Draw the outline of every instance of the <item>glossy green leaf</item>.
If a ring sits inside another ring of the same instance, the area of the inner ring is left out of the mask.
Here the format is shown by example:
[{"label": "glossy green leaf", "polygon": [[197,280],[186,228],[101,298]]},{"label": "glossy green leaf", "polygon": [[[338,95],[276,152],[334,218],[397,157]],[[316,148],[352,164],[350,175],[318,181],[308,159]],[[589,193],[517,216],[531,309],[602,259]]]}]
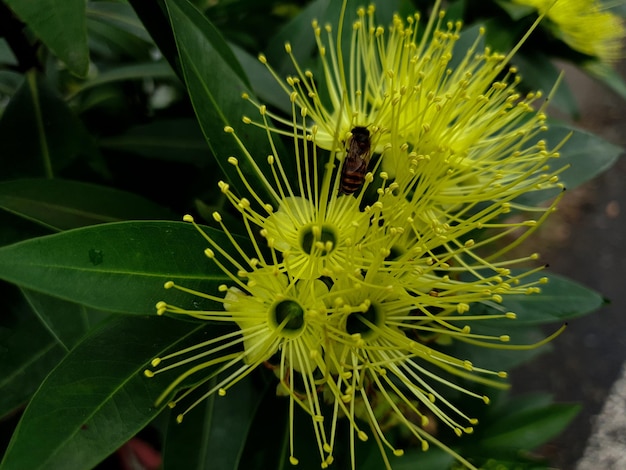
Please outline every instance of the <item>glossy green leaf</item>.
[{"label": "glossy green leaf", "polygon": [[15,93],[22,83],[24,78],[22,74],[8,70],[0,70],[0,95],[4,95],[11,96]]},{"label": "glossy green leaf", "polygon": [[102,186],[66,180],[29,179],[0,182],[0,208],[57,231],[104,223],[135,219],[151,219],[176,218],[173,213],[142,197],[123,191]]},{"label": "glossy green leaf", "polygon": [[292,52],[298,63],[302,64],[307,62],[316,46],[315,38],[311,23],[315,18],[324,24],[325,13],[328,9],[330,0],[314,0],[302,9],[300,13],[288,22],[272,36],[265,51],[268,61],[272,66],[281,76],[293,73],[293,65],[288,55],[285,51],[285,42],[289,42],[292,47]]},{"label": "glossy green leaf", "polygon": [[[394,470],[415,470],[419,468],[438,470],[444,470],[449,469],[455,460],[454,457],[439,448],[433,446],[426,452],[414,450],[408,451],[401,457],[392,457],[393,467]],[[383,467],[375,467],[368,465],[369,461],[367,461],[361,470],[377,470]],[[376,445],[372,445],[372,452],[380,452]]]},{"label": "glossy green leaf", "polygon": [[162,54],[179,77],[182,79],[183,75],[177,53],[176,45],[168,16],[166,11],[165,0],[155,0],[151,2],[147,2],[144,0],[128,0],[129,5],[130,4]]},{"label": "glossy green leaf", "polygon": [[89,53],[87,41],[85,18],[85,0],[6,0],[6,4],[22,19],[53,53],[62,60],[73,73],[80,76],[85,76],[88,70],[89,62]]},{"label": "glossy green leaf", "polygon": [[[190,309],[205,309],[216,308],[210,301],[174,290],[163,290],[164,282],[171,280],[188,287],[212,293],[227,277],[203,254],[209,243],[189,224],[174,222],[120,222],[72,230],[26,241],[0,248],[0,278],[37,291],[82,304],[99,310],[148,315],[155,313],[155,304],[162,300]],[[218,244],[226,249],[232,245],[221,231],[204,228]]]},{"label": "glossy green leaf", "polygon": [[582,69],[590,75],[601,82],[619,95],[622,99],[626,99],[626,83],[622,77],[611,65],[598,61],[588,61],[581,64]]},{"label": "glossy green leaf", "polygon": [[548,406],[542,406],[502,415],[497,423],[484,430],[485,436],[489,436],[481,440],[481,448],[507,448],[532,450],[560,433],[580,411],[580,405],[553,404]]},{"label": "glossy green leaf", "polygon": [[553,274],[545,276],[550,280],[547,284],[541,286],[541,294],[536,296],[515,297],[507,299],[507,304],[512,310],[520,312],[519,319],[521,323],[530,323],[534,324],[561,321],[588,314],[600,308],[605,302],[604,298],[597,292],[567,278]]},{"label": "glossy green leaf", "polygon": [[[572,134],[559,151],[561,157],[551,162],[551,169],[556,170],[566,166],[570,166],[558,176],[567,189],[572,189],[593,178],[610,168],[624,151],[622,148],[609,142],[594,134],[562,124],[551,123],[547,131],[540,134],[540,138],[546,141],[550,148],[557,147],[568,135]],[[560,190],[554,189],[552,190],[544,190],[528,193],[517,200],[530,205],[535,205],[556,195]]]},{"label": "glossy green leaf", "polygon": [[7,179],[28,176],[44,176],[50,178],[64,168],[80,154],[91,155],[94,149],[88,136],[81,123],[58,94],[48,84],[43,77],[33,70],[27,74],[26,78],[7,106],[0,120],[0,164],[3,169],[0,179]]},{"label": "glossy green leaf", "polygon": [[605,140],[591,133],[563,125],[552,125],[542,137],[552,145],[555,145],[571,132],[572,134],[560,151],[562,157],[559,161],[570,165],[569,169],[561,175],[560,179],[568,189],[572,189],[606,171],[616,162],[618,157],[623,153],[624,149]]},{"label": "glossy green leaf", "polygon": [[8,212],[0,210],[0,247],[12,244],[31,238],[39,236],[49,235],[52,231],[40,225]]},{"label": "glossy green leaf", "polygon": [[507,14],[514,20],[519,20],[526,16],[536,13],[537,11],[533,6],[527,5],[522,5],[516,4],[508,0],[496,0],[496,2],[500,7],[504,9]]},{"label": "glossy green leaf", "polygon": [[103,59],[109,63],[119,64],[129,59],[135,62],[143,62],[151,60],[151,51],[154,47],[152,43],[145,40],[110,23],[88,18],[87,21],[87,26],[90,43],[90,47],[94,60],[98,61]]},{"label": "glossy green leaf", "polygon": [[191,119],[178,119],[174,120],[162,120],[131,128],[124,134],[99,140],[102,147],[135,153],[146,157],[179,162],[186,162],[201,166],[207,166],[211,161],[211,155],[205,139],[196,121]]},{"label": "glossy green leaf", "polygon": [[236,469],[246,438],[256,438],[248,435],[251,422],[264,392],[256,388],[249,377],[233,386],[224,397],[214,394],[202,402],[186,415],[184,421],[179,424],[173,418],[169,421],[163,449],[163,469],[192,469],[197,470]]},{"label": "glossy green leaf", "polygon": [[246,50],[234,45],[230,45],[234,53],[241,65],[246,71],[251,83],[252,88],[257,97],[264,103],[287,114],[291,114],[291,103],[288,95],[274,78],[265,65],[260,62],[258,57],[250,55]]},{"label": "glossy green leaf", "polygon": [[[11,66],[17,66],[18,62],[11,48],[3,36],[0,40],[0,63]],[[9,71],[2,70],[0,76]],[[11,72],[11,73],[22,76],[16,72]]]},{"label": "glossy green leaf", "polygon": [[[235,183],[241,181],[235,168],[226,161],[232,155],[238,158],[240,168],[250,183],[266,202],[275,202],[265,189],[253,165],[246,157],[236,142],[233,136],[224,132],[224,126],[231,126],[249,150],[253,153],[253,157],[263,172],[270,174],[271,170],[266,162],[267,156],[272,154],[266,131],[255,126],[243,124],[242,119],[243,115],[257,115],[256,109],[241,97],[243,92],[251,93],[244,77],[244,73],[232,52],[219,33],[208,20],[186,0],[167,0],[166,2],[178,49],[187,88],[199,122],[210,148],[222,170]],[[286,158],[279,145],[281,141],[275,140],[286,174],[294,174],[292,158]]]},{"label": "glossy green leaf", "polygon": [[0,290],[3,300],[3,310],[0,316],[0,416],[3,416],[27,402],[45,377],[64,356],[66,351],[42,324],[28,304],[14,287],[0,284]]},{"label": "glossy green leaf", "polygon": [[151,359],[160,355],[171,346],[179,347],[191,336],[197,335],[208,325],[181,321],[160,317],[116,316],[96,330],[71,351],[46,379],[29,404],[10,443],[0,469],[7,470],[27,468],[33,470],[67,469],[78,470],[91,468],[129,439],[153,419],[164,405],[155,408],[154,400],[172,378],[165,373],[149,380],[141,373]]},{"label": "glossy green leaf", "polygon": [[152,40],[130,5],[124,3],[120,3],[112,1],[89,1],[86,7],[86,18],[108,23],[122,30],[132,34],[147,42],[151,42]]},{"label": "glossy green leaf", "polygon": [[564,277],[545,272],[525,278],[528,282],[545,276],[549,282],[540,285],[541,293],[529,295],[515,295],[505,296],[502,304],[492,304],[491,308],[501,312],[514,311],[518,316],[511,326],[522,325],[534,325],[548,323],[564,322],[569,319],[590,313],[601,307],[604,302],[603,297],[596,292]]},{"label": "glossy green leaf", "polygon": [[[549,57],[540,53],[535,51],[530,57],[522,54],[516,54],[512,61],[519,70],[524,89],[539,90],[543,92],[543,96],[547,96],[551,93],[553,88],[559,77],[563,72],[553,64]],[[576,98],[565,80],[562,80],[552,96],[550,104],[575,119],[580,118],[579,113],[578,104]]]},{"label": "glossy green leaf", "polygon": [[[261,402],[252,421],[249,433],[240,459],[236,470],[259,470],[273,468],[288,468],[289,449],[288,444],[289,435],[288,420],[288,403],[284,396],[281,401],[270,386],[262,397]],[[307,470],[310,464],[315,463],[319,469],[319,457],[311,462],[302,458],[302,463]],[[314,447],[310,442],[310,447]],[[268,427],[271,422],[271,428]]]},{"label": "glossy green leaf", "polygon": [[[493,371],[509,371],[518,366],[528,362],[550,351],[552,347],[551,343],[538,347],[531,348],[527,350],[501,350],[465,343],[461,341],[456,341],[449,346],[442,347],[443,351],[451,356],[468,360],[477,367]],[[537,326],[517,324],[514,320],[502,320],[470,322],[471,332],[478,335],[487,335],[491,337],[498,337],[502,335],[509,335],[510,339],[507,345],[534,345],[546,338],[547,333]],[[497,391],[493,388],[488,388],[484,393],[490,397]],[[469,381],[468,389],[475,391],[478,385]],[[505,389],[508,388],[508,383],[505,379],[501,381]],[[555,332],[561,325],[554,325]],[[481,313],[481,309],[476,309],[476,313]],[[457,379],[451,377],[452,381],[456,383]]]},{"label": "glossy green leaf", "polygon": [[84,82],[77,88],[73,92],[71,96],[72,97],[85,90],[105,84],[130,80],[157,79],[177,79],[170,66],[163,60],[158,62],[149,62],[127,65],[123,65],[104,71]]},{"label": "glossy green leaf", "polygon": [[90,329],[105,318],[108,315],[91,309],[88,309],[81,305],[63,300],[44,294],[39,293],[31,290],[23,289],[22,293],[32,309],[41,322],[62,347],[67,351],[71,350],[82,338]]}]

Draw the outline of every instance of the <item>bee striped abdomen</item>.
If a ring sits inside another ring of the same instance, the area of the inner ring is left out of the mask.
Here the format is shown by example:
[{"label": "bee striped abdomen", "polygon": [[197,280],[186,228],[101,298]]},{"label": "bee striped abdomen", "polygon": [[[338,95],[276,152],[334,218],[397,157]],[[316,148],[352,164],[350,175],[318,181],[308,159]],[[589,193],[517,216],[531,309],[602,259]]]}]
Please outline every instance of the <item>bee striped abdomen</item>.
[{"label": "bee striped abdomen", "polygon": [[354,193],[362,186],[369,163],[371,146],[370,133],[365,127],[358,126],[352,129],[352,135],[349,142],[347,152],[343,163],[340,182],[340,193],[349,195]]}]

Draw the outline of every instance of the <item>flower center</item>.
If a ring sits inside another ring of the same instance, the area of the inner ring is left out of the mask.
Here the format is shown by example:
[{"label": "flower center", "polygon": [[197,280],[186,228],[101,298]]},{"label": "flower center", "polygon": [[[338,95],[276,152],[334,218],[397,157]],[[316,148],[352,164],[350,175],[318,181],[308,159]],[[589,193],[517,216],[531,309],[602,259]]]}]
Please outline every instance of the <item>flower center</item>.
[{"label": "flower center", "polygon": [[382,315],[378,307],[374,304],[370,304],[368,308],[365,312],[356,312],[352,313],[347,317],[346,324],[346,330],[348,334],[360,334],[365,339],[371,339],[378,332],[372,327],[379,326],[382,322]]},{"label": "flower center", "polygon": [[280,328],[284,336],[291,337],[295,336],[301,332],[304,328],[304,310],[299,303],[293,300],[282,300],[273,306],[270,312],[270,317],[275,328]]},{"label": "flower center", "polygon": [[321,256],[325,256],[329,254],[335,249],[337,238],[334,228],[330,225],[326,224],[321,225],[311,224],[301,228],[300,245],[303,251],[308,254]]}]

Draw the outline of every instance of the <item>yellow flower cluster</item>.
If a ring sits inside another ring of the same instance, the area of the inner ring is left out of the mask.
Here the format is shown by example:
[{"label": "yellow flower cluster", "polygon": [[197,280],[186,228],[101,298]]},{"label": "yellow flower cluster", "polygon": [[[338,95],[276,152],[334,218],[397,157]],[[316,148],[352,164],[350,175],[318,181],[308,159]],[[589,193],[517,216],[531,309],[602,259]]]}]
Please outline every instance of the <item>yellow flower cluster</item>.
[{"label": "yellow flower cluster", "polygon": [[540,14],[545,14],[547,18],[554,26],[552,30],[558,38],[562,40],[573,49],[596,58],[604,62],[611,62],[622,58],[623,39],[626,34],[626,30],[620,18],[609,11],[597,0],[513,0],[514,3],[525,5],[535,8]]},{"label": "yellow flower cluster", "polygon": [[[503,260],[502,255],[526,238],[555,207],[527,208],[522,199],[528,192],[561,187],[553,163],[558,157],[558,145],[551,149],[538,135],[546,129],[544,111],[533,106],[542,94],[519,95],[515,71],[508,66],[509,57],[478,46],[483,32],[465,53],[452,53],[462,25],[444,21],[444,14],[436,11],[418,35],[419,17],[395,18],[388,29],[375,24],[375,8],[359,9],[345,65],[340,44],[345,10],[334,42],[330,25],[326,27],[328,44],[322,43],[320,26],[313,24],[325,76],[319,79],[293,61],[298,75],[287,78],[285,88],[292,102],[292,120],[283,120],[258,103],[259,121],[244,116],[244,122],[265,128],[273,149],[278,136],[289,135],[293,146],[290,154],[255,155],[229,126],[225,129],[238,143],[242,154],[227,159],[238,171],[240,182],[220,183],[220,189],[240,215],[253,251],[246,251],[215,212],[213,216],[233,245],[224,248],[199,227],[210,247],[204,254],[231,280],[214,294],[201,293],[169,282],[165,285],[221,303],[224,310],[206,311],[186,310],[160,301],[157,311],[234,325],[231,332],[154,361],[147,377],[189,364],[189,368],[159,398],[164,401],[187,377],[217,378],[214,386],[194,403],[215,392],[221,395],[262,364],[272,368],[279,381],[277,393],[290,397],[290,463],[299,463],[294,447],[294,409],[299,406],[310,416],[323,469],[333,463],[340,420],[348,423],[351,468],[356,468],[356,441],[374,438],[389,469],[392,455],[401,456],[404,451],[388,437],[388,422],[400,424],[425,450],[432,444],[443,447],[468,469],[474,465],[444,445],[429,431],[436,420],[460,435],[471,433],[477,422],[449,399],[449,390],[488,404],[489,398],[471,391],[454,379],[470,380],[500,388],[506,387],[504,371],[492,371],[446,352],[445,344],[458,341],[485,348],[520,349],[537,346],[510,345],[508,334],[484,335],[472,331],[482,320],[513,322],[517,316],[500,305],[508,294],[536,295],[545,279],[528,280],[538,269],[512,271],[514,266],[537,259],[536,253],[520,259]],[[244,158],[257,173],[249,176],[240,170],[239,160]],[[513,210],[532,214],[527,219],[506,218]],[[322,85],[331,103],[324,105],[317,94]],[[484,304],[502,313],[486,315],[480,310]],[[517,241],[503,246],[499,241],[513,235]],[[193,392],[197,386],[172,401],[172,406]],[[272,200],[262,200],[259,184]],[[283,124],[275,129],[270,118]]]}]

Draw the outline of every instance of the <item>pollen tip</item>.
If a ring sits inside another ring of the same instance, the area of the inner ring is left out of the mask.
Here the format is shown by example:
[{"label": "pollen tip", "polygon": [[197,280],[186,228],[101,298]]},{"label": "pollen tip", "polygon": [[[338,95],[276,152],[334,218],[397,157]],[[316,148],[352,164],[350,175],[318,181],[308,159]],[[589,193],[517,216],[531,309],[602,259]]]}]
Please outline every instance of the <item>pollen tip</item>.
[{"label": "pollen tip", "polygon": [[158,366],[161,362],[161,358],[159,358],[157,357],[152,360],[150,364],[151,364],[152,367],[158,367]]},{"label": "pollen tip", "polygon": [[154,377],[154,373],[151,371],[147,369],[145,370],[144,371],[144,376],[148,377],[146,378],[150,378]]},{"label": "pollen tip", "polygon": [[358,438],[362,441],[364,442],[368,440],[368,436],[367,435],[364,431],[360,430],[359,430],[357,434]]},{"label": "pollen tip", "polygon": [[194,217],[189,214],[187,214],[183,216],[183,221],[193,223],[194,221]]},{"label": "pollen tip", "polygon": [[176,420],[178,424],[181,424],[183,422],[184,416],[183,414],[179,414],[178,416],[177,414]]},{"label": "pollen tip", "polygon": [[224,388],[220,388],[218,391],[218,395],[223,397],[224,396],[226,395],[226,390]]},{"label": "pollen tip", "polygon": [[292,456],[290,456],[289,459],[290,463],[295,466],[298,465],[299,461],[296,457]]},{"label": "pollen tip", "polygon": [[[171,289],[176,284],[172,281],[168,281],[164,283],[164,288],[167,289]],[[158,303],[157,304],[157,309],[164,307],[164,305],[162,305],[166,302],[160,302]]]}]

